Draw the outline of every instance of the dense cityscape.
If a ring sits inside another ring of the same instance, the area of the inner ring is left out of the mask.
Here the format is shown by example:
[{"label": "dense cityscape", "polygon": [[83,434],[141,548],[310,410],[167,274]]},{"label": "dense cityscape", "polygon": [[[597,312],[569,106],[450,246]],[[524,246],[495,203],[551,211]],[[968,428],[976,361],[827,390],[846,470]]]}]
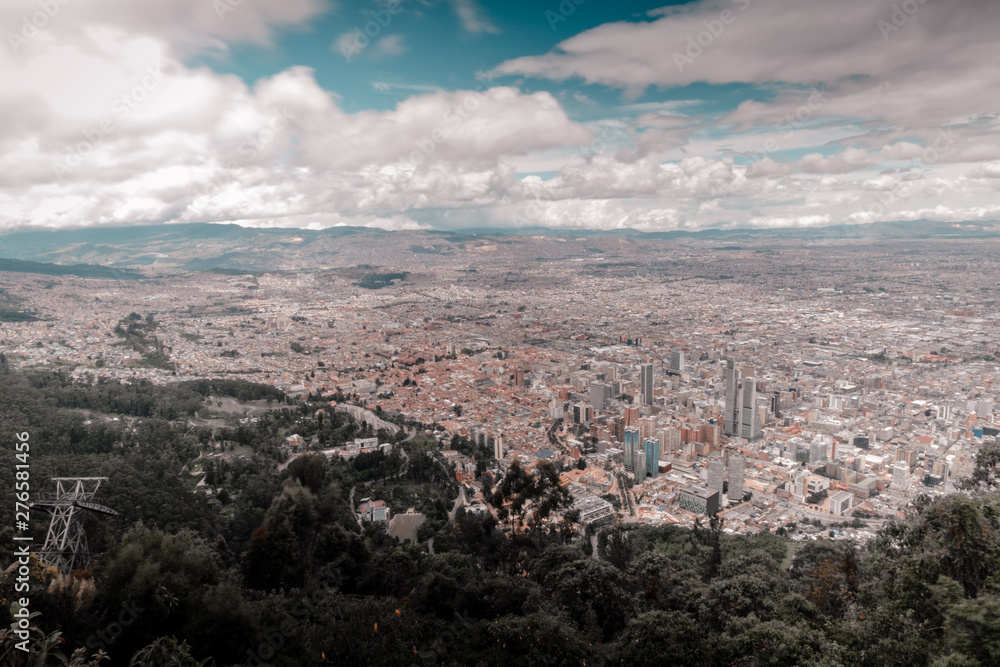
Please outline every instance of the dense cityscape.
[{"label": "dense cityscape", "polygon": [[1000,2],[992,0],[160,0],[2,0],[0,17],[0,515],[0,667],[968,667],[1000,664],[1000,100],[996,88]]},{"label": "dense cityscape", "polygon": [[[970,473],[982,438],[994,436],[998,307],[995,258],[980,243],[894,242],[888,244],[760,242],[746,244],[645,242],[621,243],[564,237],[540,237],[500,246],[478,241],[459,256],[412,252],[410,264],[348,271],[348,275],[394,277],[368,285],[335,269],[242,274],[236,271],[169,274],[135,282],[5,274],[3,291],[39,317],[35,322],[3,323],[0,336],[6,355],[81,378],[163,382],[221,377],[268,383],[292,395],[350,396],[356,405],[431,425],[470,502],[491,509],[473,459],[447,448],[455,435],[476,440],[494,452],[493,475],[516,459],[529,468],[544,458],[558,463],[586,523],[685,524],[718,510],[728,532],[746,534],[802,526],[796,538],[868,539],[886,518],[903,517],[916,494],[945,494]],[[159,364],[115,331],[131,312],[154,320]],[[521,263],[531,253],[551,256],[545,263]],[[293,449],[318,449],[305,441]]]}]

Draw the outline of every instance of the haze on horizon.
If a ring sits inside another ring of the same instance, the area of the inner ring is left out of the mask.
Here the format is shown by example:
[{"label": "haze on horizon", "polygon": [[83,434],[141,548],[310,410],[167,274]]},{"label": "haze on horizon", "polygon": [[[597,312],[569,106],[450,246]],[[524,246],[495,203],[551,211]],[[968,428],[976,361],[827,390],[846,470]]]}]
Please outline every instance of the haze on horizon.
[{"label": "haze on horizon", "polygon": [[149,6],[121,0],[14,0],[0,5],[2,92],[0,230],[132,225],[159,222],[233,222],[249,226],[318,228],[354,224],[392,229],[458,229],[520,227],[668,230],[740,227],[793,227],[924,219],[945,222],[996,219],[1000,210],[1000,102],[996,92],[999,3],[982,0],[805,0],[705,0],[664,3],[568,0],[544,2],[484,0],[172,0]]}]

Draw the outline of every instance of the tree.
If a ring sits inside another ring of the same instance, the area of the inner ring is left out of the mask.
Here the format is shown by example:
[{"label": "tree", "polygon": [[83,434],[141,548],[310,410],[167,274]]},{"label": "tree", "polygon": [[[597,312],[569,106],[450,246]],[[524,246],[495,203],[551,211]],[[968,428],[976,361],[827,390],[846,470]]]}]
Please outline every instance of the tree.
[{"label": "tree", "polygon": [[959,487],[966,490],[988,490],[1000,487],[1000,442],[996,438],[983,442],[977,455],[973,471],[970,477],[959,482]]},{"label": "tree", "polygon": [[212,547],[189,531],[170,536],[159,530],[147,528],[140,522],[123,536],[122,541],[105,557],[105,563],[97,571],[98,603],[119,618],[122,610],[129,611],[129,621],[118,623],[118,631],[111,640],[116,653],[130,654],[165,632],[182,634],[184,626],[194,613],[206,613],[200,603],[203,592],[219,583],[219,573]]},{"label": "tree", "polygon": [[527,615],[509,615],[501,617],[493,623],[485,624],[482,638],[477,638],[481,646],[465,664],[510,665],[550,665],[554,667],[588,664],[592,664],[591,655],[594,650],[582,636],[574,630],[572,620],[565,614],[550,607]]},{"label": "tree", "polygon": [[598,540],[598,552],[601,559],[609,562],[622,571],[626,570],[633,557],[634,553],[628,533],[616,526],[610,530],[601,533]]},{"label": "tree", "polygon": [[534,536],[536,541],[541,538],[549,516],[572,503],[572,498],[568,490],[559,484],[559,475],[552,462],[544,460],[538,463],[533,473],[524,469],[516,458],[495,491],[490,502],[497,510],[498,517],[515,529],[520,526],[526,527]]},{"label": "tree", "polygon": [[842,614],[847,605],[853,601],[857,583],[857,564],[853,547],[828,541],[805,542],[796,552],[790,570],[793,580],[797,582],[803,595],[824,613],[835,615]]},{"label": "tree", "polygon": [[300,586],[306,577],[302,564],[311,562],[311,554],[318,528],[319,517],[316,496],[295,481],[283,489],[280,496],[275,498],[267,512],[263,523],[253,534],[246,562],[246,570],[249,584],[262,589]]},{"label": "tree", "polygon": [[806,500],[807,504],[822,504],[823,501],[827,499],[828,495],[828,491],[826,489],[822,489],[814,493],[809,494]]},{"label": "tree", "polygon": [[946,642],[953,651],[947,664],[960,664],[959,657],[970,659],[967,664],[995,665],[1000,663],[1000,598],[992,596],[981,599],[964,601],[952,607],[947,613],[947,626],[949,630]]},{"label": "tree", "polygon": [[204,667],[215,664],[213,660],[209,658],[202,661],[196,660],[191,654],[191,650],[186,641],[179,641],[173,636],[159,638],[134,654],[130,663],[130,667]]},{"label": "tree", "polygon": [[[697,665],[710,664],[711,649],[698,625],[689,614],[679,611],[651,611],[634,618],[617,640],[616,655],[618,663],[632,667],[659,667],[664,664],[687,665]],[[649,649],[656,646],[661,647],[669,647],[669,659],[665,659],[663,653]]]}]

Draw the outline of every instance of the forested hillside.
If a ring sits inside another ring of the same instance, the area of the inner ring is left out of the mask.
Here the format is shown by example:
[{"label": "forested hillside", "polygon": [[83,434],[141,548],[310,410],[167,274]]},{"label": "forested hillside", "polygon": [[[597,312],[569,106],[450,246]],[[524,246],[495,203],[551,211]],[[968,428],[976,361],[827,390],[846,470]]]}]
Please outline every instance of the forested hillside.
[{"label": "forested hillside", "polygon": [[[910,519],[890,524],[864,548],[826,541],[795,542],[778,535],[730,536],[716,520],[693,529],[610,527],[599,532],[595,554],[589,538],[559,516],[565,501],[552,483],[558,469],[512,470],[492,488],[511,504],[499,520],[460,511],[448,521],[459,487],[432,437],[380,434],[381,441],[401,441],[392,454],[364,454],[346,463],[304,454],[279,472],[285,438],[295,432],[320,449],[373,433],[318,400],[290,401],[273,388],[231,381],[181,383],[164,388],[145,384],[75,384],[59,374],[13,369],[0,363],[0,427],[6,460],[0,466],[2,489],[14,489],[13,432],[30,431],[32,492],[50,491],[49,476],[107,476],[95,500],[120,512],[118,517],[87,514],[85,527],[96,558],[92,568],[63,579],[35,564],[30,592],[36,627],[31,656],[15,650],[11,631],[3,630],[0,655],[2,665],[418,665],[951,665],[1000,664],[1000,503],[994,492],[997,447],[986,445],[969,491],[937,500],[920,499]],[[360,527],[349,506],[352,487],[401,511],[411,506],[428,516],[415,544],[400,544],[375,525]],[[0,598],[7,611],[16,597],[12,520],[0,528]],[[44,541],[47,514],[33,510],[35,546]],[[3,516],[13,518],[13,493],[4,493]],[[230,398],[253,412],[222,410]]]}]

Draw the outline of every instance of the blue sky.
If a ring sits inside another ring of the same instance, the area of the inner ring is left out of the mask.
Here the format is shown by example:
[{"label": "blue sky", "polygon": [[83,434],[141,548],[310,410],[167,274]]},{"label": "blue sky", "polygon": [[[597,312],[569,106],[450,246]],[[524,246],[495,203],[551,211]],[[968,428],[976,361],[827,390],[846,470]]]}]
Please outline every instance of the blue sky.
[{"label": "blue sky", "polygon": [[[249,84],[298,64],[314,68],[317,82],[325,89],[342,96],[348,111],[391,108],[421,87],[455,90],[476,88],[478,75],[509,59],[532,54],[544,54],[570,36],[607,23],[619,21],[649,21],[648,10],[680,2],[658,3],[626,1],[613,3],[590,0],[578,5],[572,2],[477,2],[476,13],[489,29],[479,32],[469,31],[450,2],[422,3],[411,0],[399,3],[400,13],[389,14],[384,4],[369,2],[329,4],[323,14],[303,25],[276,35],[272,45],[239,44],[224,55],[207,55],[191,60],[208,66],[221,73],[234,73]],[[380,21],[375,43],[387,36],[400,37],[403,51],[394,55],[380,55],[372,45],[350,60],[333,45],[338,37],[355,29],[363,30],[380,16],[389,19],[384,28]],[[543,82],[528,80],[522,84],[525,90],[560,88],[559,99],[574,105],[573,92],[582,92],[608,106],[620,102],[622,95],[605,87],[574,84],[554,87]],[[653,92],[642,99],[682,99],[682,92]],[[510,76],[496,81],[508,84],[519,77]],[[578,113],[587,114],[587,106],[576,103]],[[379,83],[390,85],[387,91],[375,87]],[[564,16],[560,7],[574,9]]]},{"label": "blue sky", "polygon": [[276,227],[378,226],[386,229],[545,226],[559,228],[664,230],[745,227],[793,227],[925,219],[953,222],[996,219],[1000,210],[1000,103],[995,91],[1000,3],[968,0],[946,3],[882,0],[698,0],[682,3],[456,0],[225,0],[100,0],[62,5],[52,16],[40,16],[34,0],[10,0],[0,8],[7,43],[0,53],[4,123],[0,135],[0,229],[205,221]]}]

